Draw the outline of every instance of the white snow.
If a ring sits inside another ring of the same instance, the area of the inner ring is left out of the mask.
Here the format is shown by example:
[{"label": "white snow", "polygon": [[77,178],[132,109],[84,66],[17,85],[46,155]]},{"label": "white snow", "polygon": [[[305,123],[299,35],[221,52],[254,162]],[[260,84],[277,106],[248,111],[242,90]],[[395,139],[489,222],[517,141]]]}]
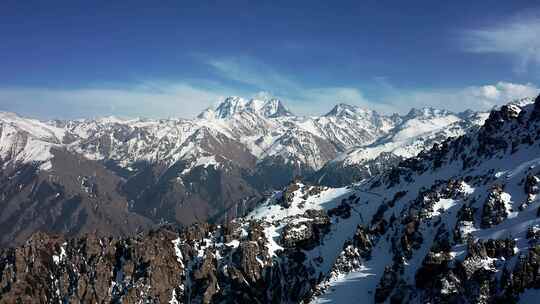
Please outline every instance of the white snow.
[{"label": "white snow", "polygon": [[52,256],[53,260],[53,262],[57,265],[66,258],[67,254],[66,256],[65,246],[67,246],[67,243],[63,243],[61,247],[60,248],[60,252],[58,255],[54,255]]},{"label": "white snow", "polygon": [[[464,134],[466,130],[459,126],[462,120],[458,117],[452,114],[435,112],[437,115],[425,117],[416,117],[406,121],[390,132],[390,134],[371,145],[364,145],[360,147],[354,148],[349,151],[338,156],[333,162],[343,162],[345,165],[358,164],[364,161],[374,159],[384,152],[391,152],[396,155],[407,158],[415,156],[423,150],[431,148],[427,143],[443,140],[449,137],[456,137]],[[480,126],[488,116],[483,113],[478,120],[473,122]]]},{"label": "white snow", "polygon": [[172,241],[172,242],[174,246],[177,262],[182,266],[180,267],[184,268],[183,260],[183,256],[181,251],[180,248],[181,240],[182,239],[178,238]]},{"label": "white snow", "polygon": [[180,304],[176,298],[177,298],[176,291],[176,289],[174,289],[172,290],[171,301],[170,299],[169,304]]},{"label": "white snow", "polygon": [[61,142],[65,134],[65,130],[61,129],[40,121],[33,119],[23,118],[13,113],[4,112],[0,112],[0,122],[11,126],[27,133],[31,134],[35,138],[47,141],[52,141],[57,143]]},{"label": "white snow", "polygon": [[204,156],[198,157],[186,168],[182,171],[182,174],[186,174],[194,168],[202,166],[202,167],[206,168],[209,166],[213,166],[217,168],[219,164],[218,160],[217,162],[214,155],[209,155],[211,156]]},{"label": "white snow", "polygon": [[225,244],[225,245],[230,247],[232,248],[236,248],[238,247],[240,243],[239,241],[235,239],[236,240],[232,240],[231,242]]},{"label": "white snow", "polygon": [[[340,202],[339,198],[351,191],[345,187],[341,188],[329,188],[323,191],[317,196],[312,196],[304,201],[302,197],[302,189],[307,186],[300,184],[300,188],[294,192],[294,197],[289,208],[284,208],[273,200],[268,200],[263,204],[248,215],[248,218],[273,220],[274,221],[279,222],[284,218],[302,214],[308,209],[325,209],[325,210],[336,207]],[[300,203],[304,203],[304,208],[300,208]]]},{"label": "white snow", "polygon": [[272,257],[273,256],[275,256],[275,252],[278,250],[283,250],[283,246],[282,248],[276,241],[279,237],[280,235],[277,231],[276,227],[272,225],[265,227],[264,232],[266,237],[268,241],[268,255]]},{"label": "white snow", "polygon": [[50,150],[54,147],[58,147],[60,142],[64,135],[63,131],[35,120],[21,118],[11,113],[6,113],[0,112],[0,159],[5,160],[4,167],[11,163],[39,163],[41,170],[49,170],[51,166],[50,160],[54,157]]}]

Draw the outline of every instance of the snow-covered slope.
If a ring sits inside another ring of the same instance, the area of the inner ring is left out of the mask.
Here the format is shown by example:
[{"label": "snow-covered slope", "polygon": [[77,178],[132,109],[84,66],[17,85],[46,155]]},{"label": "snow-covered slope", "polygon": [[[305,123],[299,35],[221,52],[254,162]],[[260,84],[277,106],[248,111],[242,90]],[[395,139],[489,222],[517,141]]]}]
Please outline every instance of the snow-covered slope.
[{"label": "snow-covered slope", "polygon": [[53,156],[50,149],[61,146],[65,134],[64,130],[36,120],[22,118],[12,113],[0,112],[0,163],[5,167],[10,165],[13,166],[19,163],[36,163],[40,165],[42,169],[48,169],[51,165],[49,161]]},{"label": "snow-covered slope", "polygon": [[487,117],[488,113],[470,113],[455,114],[445,111],[429,108],[413,109],[404,117],[402,122],[398,125],[387,135],[370,145],[354,149],[339,157],[334,161],[342,161],[344,165],[356,164],[368,160],[375,158],[384,152],[389,152],[394,154],[403,158],[407,158],[415,156],[421,151],[432,147],[434,143],[439,143],[450,137],[457,137],[463,135],[469,127],[482,125],[484,121]]}]

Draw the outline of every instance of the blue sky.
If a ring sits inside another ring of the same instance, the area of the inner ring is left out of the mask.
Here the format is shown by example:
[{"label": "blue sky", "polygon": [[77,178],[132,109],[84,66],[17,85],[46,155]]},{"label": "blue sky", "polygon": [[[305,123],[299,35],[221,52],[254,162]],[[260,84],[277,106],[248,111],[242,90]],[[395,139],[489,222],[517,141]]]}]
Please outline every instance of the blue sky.
[{"label": "blue sky", "polygon": [[428,106],[443,107],[457,111],[467,108],[489,108],[510,99],[537,93],[540,80],[540,6],[537,1],[267,1],[145,1],[7,1],[0,4],[0,109],[42,118],[66,118],[108,115],[158,117],[190,117],[228,95],[254,96],[263,90],[283,99],[292,110],[302,114],[317,114],[325,112],[337,102],[345,102],[386,112],[403,112],[412,107]]}]

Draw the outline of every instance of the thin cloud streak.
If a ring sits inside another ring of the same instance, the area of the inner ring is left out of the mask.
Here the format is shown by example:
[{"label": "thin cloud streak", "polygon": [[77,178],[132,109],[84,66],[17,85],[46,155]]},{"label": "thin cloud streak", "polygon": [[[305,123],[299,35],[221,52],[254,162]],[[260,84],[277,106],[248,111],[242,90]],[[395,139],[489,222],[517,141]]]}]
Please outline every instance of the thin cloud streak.
[{"label": "thin cloud streak", "polygon": [[465,51],[469,52],[482,54],[489,53],[505,55],[513,59],[515,63],[516,72],[523,73],[533,66],[538,66],[540,63],[540,33],[540,16],[528,16],[519,16],[499,23],[491,27],[464,31],[461,36],[462,43]]},{"label": "thin cloud streak", "polygon": [[505,82],[461,88],[410,90],[404,90],[394,86],[386,77],[377,77],[376,82],[379,88],[379,96],[375,98],[366,98],[361,89],[353,87],[308,87],[285,75],[279,73],[267,65],[252,59],[240,58],[230,58],[205,62],[210,66],[214,67],[223,78],[253,86],[257,89],[279,92],[278,97],[282,98],[294,112],[304,115],[309,115],[327,113],[336,103],[345,103],[385,113],[406,113],[412,108],[430,107],[441,108],[457,112],[469,109],[478,110],[488,110],[513,100],[528,97],[536,96],[540,90],[535,84],[520,84]]},{"label": "thin cloud streak", "polygon": [[[236,95],[253,98],[258,92],[267,91],[264,95],[272,95],[283,100],[292,111],[300,115],[318,115],[326,113],[337,103],[346,103],[388,114],[408,112],[412,108],[429,107],[442,108],[456,112],[468,109],[479,110],[487,110],[515,99],[536,96],[540,91],[535,84],[521,84],[506,82],[461,88],[410,90],[397,88],[386,78],[377,77],[378,97],[368,98],[360,88],[345,86],[319,87],[309,87],[287,75],[282,74],[265,64],[254,60],[236,59],[222,59],[204,62],[222,77],[221,81],[195,81],[205,87],[195,85],[193,81],[146,81],[133,85],[112,88],[108,86],[74,89],[58,89],[23,87],[0,87],[0,110],[13,111],[23,115],[45,118],[81,118],[114,115],[128,117],[166,118],[172,117],[193,118],[207,107],[214,106],[227,96]],[[244,85],[230,84],[231,80]]]},{"label": "thin cloud streak", "polygon": [[370,103],[359,89],[345,86],[317,87],[310,87],[306,86],[289,76],[278,72],[275,69],[264,63],[251,58],[243,57],[236,58],[225,58],[206,60],[205,63],[214,69],[222,78],[240,83],[249,86],[249,88],[261,91],[277,92],[276,97],[283,99],[291,110],[296,113],[303,115],[311,115],[325,113],[329,111],[333,105],[340,103],[344,103],[381,110],[389,110],[386,106],[374,103]]},{"label": "thin cloud streak", "polygon": [[23,115],[36,116],[42,118],[81,118],[114,115],[129,117],[193,117],[203,108],[213,105],[218,100],[222,99],[224,95],[218,91],[199,88],[185,83],[146,83],[120,88],[96,88],[62,89],[36,88],[18,87],[0,88],[0,110],[13,111]]},{"label": "thin cloud streak", "polygon": [[[236,91],[231,88],[220,88],[220,90],[212,90],[194,87],[185,83],[173,84],[165,84],[157,82],[150,86],[146,84],[136,87],[119,89],[103,88],[94,88],[63,90],[40,88],[0,88],[0,110],[17,112],[22,115],[49,119],[56,118],[84,118],[114,115],[122,117],[172,118],[193,118],[205,108],[216,105],[228,95],[239,95],[249,97],[273,95],[269,93],[248,93]],[[300,115],[319,115],[327,112],[338,103],[350,104],[388,114],[395,113],[405,113],[412,108],[431,107],[440,108],[458,112],[468,109],[479,110],[488,110],[513,100],[525,97],[533,97],[540,93],[540,89],[532,84],[518,84],[506,82],[500,82],[495,84],[462,88],[431,90],[401,90],[394,87],[378,99],[367,99],[360,89],[344,87],[301,89],[292,96],[278,95],[293,112]]]},{"label": "thin cloud streak", "polygon": [[476,86],[471,86],[463,88],[412,90],[401,90],[394,88],[390,91],[394,92],[387,96],[382,97],[384,104],[402,114],[412,108],[433,107],[458,112],[470,109],[477,111],[487,111],[511,101],[528,97],[536,97],[540,92],[540,88],[533,84],[519,84],[507,82],[497,82],[499,83]]}]

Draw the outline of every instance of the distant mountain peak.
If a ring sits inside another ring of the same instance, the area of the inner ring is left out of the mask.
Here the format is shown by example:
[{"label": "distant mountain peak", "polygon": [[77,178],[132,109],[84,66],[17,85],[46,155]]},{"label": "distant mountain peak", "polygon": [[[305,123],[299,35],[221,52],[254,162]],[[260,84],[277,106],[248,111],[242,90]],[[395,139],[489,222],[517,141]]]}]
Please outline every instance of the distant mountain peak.
[{"label": "distant mountain peak", "polygon": [[360,107],[344,103],[339,103],[333,107],[331,111],[324,115],[327,116],[344,117],[358,115],[358,114],[362,114],[373,113],[373,111],[361,108]]},{"label": "distant mountain peak", "polygon": [[269,96],[262,96],[258,95],[257,97],[247,100],[241,97],[235,96],[228,97],[214,109],[213,108],[209,108],[202,112],[198,117],[200,118],[213,119],[211,118],[222,119],[230,118],[238,113],[247,112],[255,113],[268,118],[273,118],[283,116],[293,116],[292,112],[290,112],[280,99]]},{"label": "distant mountain peak", "polygon": [[434,108],[432,107],[423,107],[419,108],[413,108],[404,116],[409,119],[420,117],[429,117],[442,116],[451,114],[451,112],[446,110]]},{"label": "distant mountain peak", "polygon": [[265,102],[261,108],[257,110],[261,114],[266,117],[271,117],[269,118],[284,116],[293,116],[293,115],[283,103],[281,100],[275,98],[271,98]]},{"label": "distant mountain peak", "polygon": [[241,111],[245,108],[246,102],[243,98],[236,96],[230,96],[232,97],[227,97],[216,109],[217,118],[225,118],[230,117],[236,113],[240,112]]}]

